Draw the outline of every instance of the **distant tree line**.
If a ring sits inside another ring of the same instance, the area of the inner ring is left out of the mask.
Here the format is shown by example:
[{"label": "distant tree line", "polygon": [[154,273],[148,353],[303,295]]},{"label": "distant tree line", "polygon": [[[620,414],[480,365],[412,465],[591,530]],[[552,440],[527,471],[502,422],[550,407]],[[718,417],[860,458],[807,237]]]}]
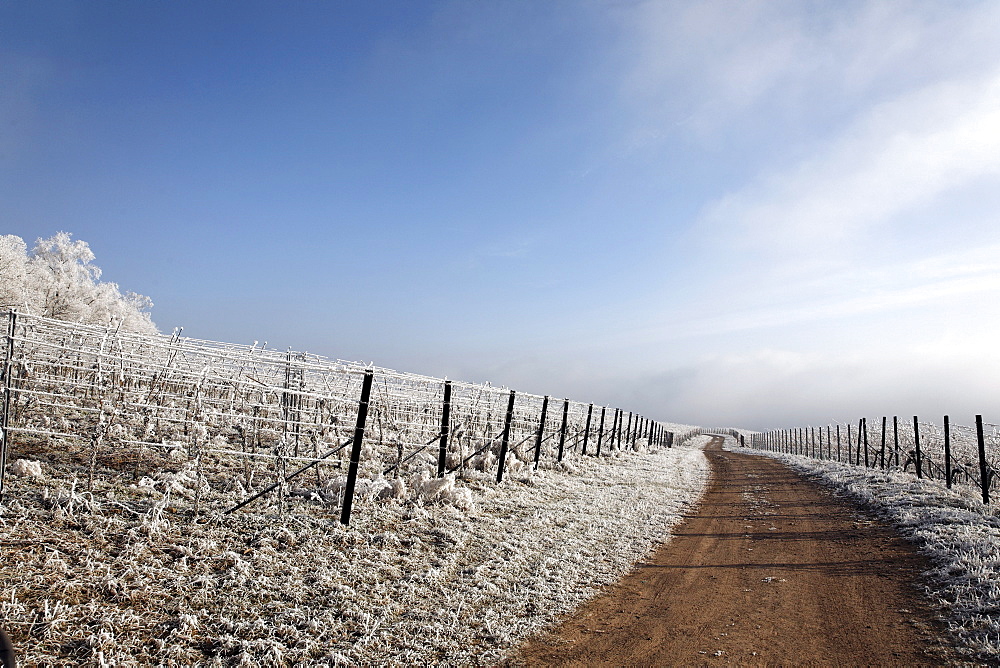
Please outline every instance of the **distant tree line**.
[{"label": "distant tree line", "polygon": [[100,281],[101,269],[92,263],[95,257],[86,242],[72,239],[67,232],[59,232],[51,237],[38,240],[30,253],[23,238],[13,235],[0,235],[0,311],[15,310],[41,316],[90,324],[114,326],[128,331],[152,333],[158,332],[148,313],[153,304],[148,297],[131,292],[122,293],[116,283]]}]

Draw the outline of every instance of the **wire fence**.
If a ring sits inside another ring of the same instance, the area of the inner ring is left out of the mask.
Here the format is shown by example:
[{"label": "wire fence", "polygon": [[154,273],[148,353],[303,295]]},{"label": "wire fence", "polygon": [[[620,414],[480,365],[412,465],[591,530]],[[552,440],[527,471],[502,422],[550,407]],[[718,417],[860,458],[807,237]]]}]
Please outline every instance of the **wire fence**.
[{"label": "wire fence", "polygon": [[[341,507],[341,521],[348,524],[355,494],[382,497],[402,494],[407,484],[439,489],[455,480],[503,481],[504,475],[560,466],[568,453],[603,457],[623,449],[670,447],[676,436],[661,423],[620,409],[516,392],[506,388],[421,376],[303,353],[193,339],[173,335],[145,335],[15,313],[0,313],[0,345],[2,404],[0,432],[0,502],[9,484],[9,462],[42,461],[48,470],[93,494],[110,491],[131,479],[131,489],[155,489],[172,493],[171,507],[194,516],[211,511],[234,512],[252,503],[269,503],[283,511],[288,503],[321,503]],[[697,433],[694,429],[675,435],[681,440]]]},{"label": "wire fence", "polygon": [[995,476],[1000,467],[1000,426],[983,422],[982,415],[976,415],[974,427],[953,424],[947,415],[940,424],[925,422],[914,416],[912,420],[883,416],[842,423],[758,432],[740,432],[740,444],[760,449],[846,463],[884,470],[897,470],[912,473],[916,478],[942,480],[949,489],[956,484],[981,496],[984,503],[989,503]]}]

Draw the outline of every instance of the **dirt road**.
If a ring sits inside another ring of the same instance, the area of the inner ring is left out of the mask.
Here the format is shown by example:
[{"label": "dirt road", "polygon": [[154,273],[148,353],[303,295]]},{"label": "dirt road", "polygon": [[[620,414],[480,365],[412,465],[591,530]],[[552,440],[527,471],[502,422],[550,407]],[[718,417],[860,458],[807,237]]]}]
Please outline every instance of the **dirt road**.
[{"label": "dirt road", "polygon": [[848,504],[773,459],[722,451],[720,438],[707,451],[713,467],[712,481],[697,511],[680,526],[674,538],[622,580],[546,635],[527,643],[510,663],[534,665],[921,665],[947,663],[950,654],[935,639],[940,634],[913,586],[925,564],[909,545],[889,529],[866,518]]}]

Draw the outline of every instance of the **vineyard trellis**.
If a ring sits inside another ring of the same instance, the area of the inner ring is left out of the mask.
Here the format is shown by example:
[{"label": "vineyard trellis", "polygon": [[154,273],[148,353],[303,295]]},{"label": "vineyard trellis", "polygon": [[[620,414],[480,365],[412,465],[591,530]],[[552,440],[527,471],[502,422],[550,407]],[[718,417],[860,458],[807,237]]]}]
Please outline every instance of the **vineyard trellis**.
[{"label": "vineyard trellis", "polygon": [[741,443],[758,449],[836,461],[871,468],[912,472],[916,478],[943,480],[949,489],[958,484],[977,491],[984,503],[990,503],[990,494],[1000,463],[1000,425],[985,423],[980,415],[976,415],[974,427],[955,424],[945,415],[941,425],[920,421],[916,415],[910,420],[884,416],[870,420],[865,416],[854,422],[758,432],[742,432]]},{"label": "vineyard trellis", "polygon": [[158,488],[172,495],[171,506],[198,516],[208,507],[229,514],[265,498],[282,512],[292,500],[341,506],[341,521],[348,524],[355,495],[391,496],[408,484],[431,485],[469,479],[503,481],[504,473],[558,466],[568,452],[603,457],[619,449],[672,446],[674,435],[663,424],[617,408],[610,429],[606,424],[607,407],[516,392],[510,389],[422,376],[310,354],[181,337],[180,330],[170,335],[140,334],[10,312],[3,313],[2,422],[0,429],[0,502],[5,493],[8,463],[22,457],[40,460],[52,471],[95,495],[130,477],[135,490]]}]

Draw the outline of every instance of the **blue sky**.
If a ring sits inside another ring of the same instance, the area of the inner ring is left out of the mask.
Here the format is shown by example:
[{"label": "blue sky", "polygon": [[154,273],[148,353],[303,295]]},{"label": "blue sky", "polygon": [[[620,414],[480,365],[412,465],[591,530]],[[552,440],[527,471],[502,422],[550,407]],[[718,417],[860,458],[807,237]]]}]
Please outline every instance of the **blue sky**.
[{"label": "blue sky", "polygon": [[106,278],[154,299],[153,319],[165,332],[181,324],[189,336],[288,347],[425,374],[507,385],[522,391],[620,405],[666,421],[761,428],[888,414],[952,415],[961,424],[995,408],[1000,365],[995,336],[1000,319],[1000,2],[937,2],[48,2],[0,4],[0,232],[34,239],[64,230],[89,243]]}]

